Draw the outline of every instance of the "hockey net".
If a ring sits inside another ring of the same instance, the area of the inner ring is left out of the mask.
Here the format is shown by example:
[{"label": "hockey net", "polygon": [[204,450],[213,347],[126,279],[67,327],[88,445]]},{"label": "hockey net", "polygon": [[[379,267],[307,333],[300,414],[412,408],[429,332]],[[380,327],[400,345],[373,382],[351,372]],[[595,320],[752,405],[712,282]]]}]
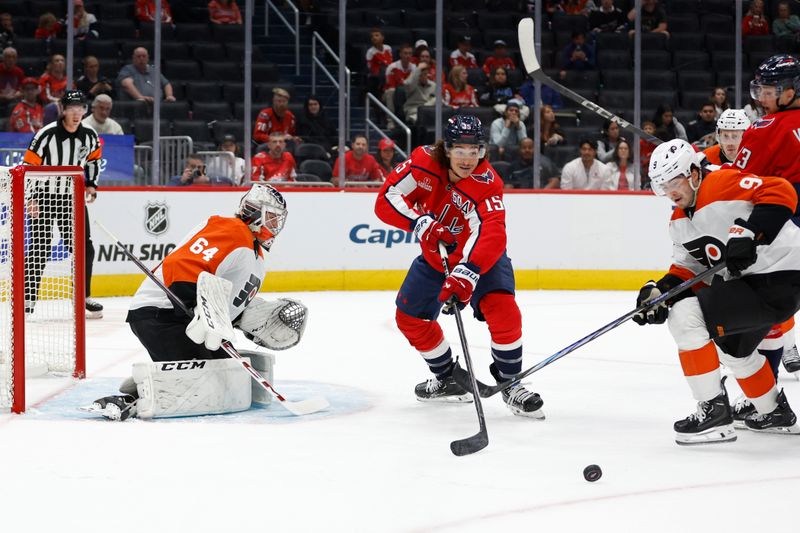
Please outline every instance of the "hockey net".
[{"label": "hockey net", "polygon": [[79,167],[53,167],[19,166],[14,168],[0,167],[0,411],[21,412],[25,410],[25,378],[47,373],[81,377],[85,376],[84,343],[84,171]]}]

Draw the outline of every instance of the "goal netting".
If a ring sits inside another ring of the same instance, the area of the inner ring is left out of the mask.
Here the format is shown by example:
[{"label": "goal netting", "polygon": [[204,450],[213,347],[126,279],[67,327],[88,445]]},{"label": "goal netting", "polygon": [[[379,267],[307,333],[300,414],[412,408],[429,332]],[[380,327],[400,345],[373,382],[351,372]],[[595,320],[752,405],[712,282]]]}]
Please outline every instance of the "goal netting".
[{"label": "goal netting", "polygon": [[19,166],[14,168],[0,167],[0,410],[25,411],[25,377],[47,373],[81,377],[85,374],[84,351],[84,173],[80,167],[51,167]]}]

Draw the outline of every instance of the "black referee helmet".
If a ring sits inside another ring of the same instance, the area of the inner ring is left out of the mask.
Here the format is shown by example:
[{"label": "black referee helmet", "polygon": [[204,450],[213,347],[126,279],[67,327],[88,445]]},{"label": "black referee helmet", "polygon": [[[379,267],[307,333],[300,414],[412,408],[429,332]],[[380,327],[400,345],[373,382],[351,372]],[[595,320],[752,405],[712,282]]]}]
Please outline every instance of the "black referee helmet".
[{"label": "black referee helmet", "polygon": [[72,105],[77,105],[87,107],[88,104],[85,96],[82,91],[78,90],[67,90],[60,100],[61,105],[63,110]]}]

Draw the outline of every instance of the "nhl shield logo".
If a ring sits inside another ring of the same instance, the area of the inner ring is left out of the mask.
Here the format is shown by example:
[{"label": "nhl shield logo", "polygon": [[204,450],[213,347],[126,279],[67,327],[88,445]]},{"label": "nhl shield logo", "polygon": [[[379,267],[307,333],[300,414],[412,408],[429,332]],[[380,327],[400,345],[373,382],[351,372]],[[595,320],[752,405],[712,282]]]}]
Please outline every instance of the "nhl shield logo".
[{"label": "nhl shield logo", "polygon": [[154,203],[150,204],[147,204],[145,208],[146,213],[145,218],[145,228],[147,232],[153,235],[162,235],[168,228],[168,206],[164,203]]}]

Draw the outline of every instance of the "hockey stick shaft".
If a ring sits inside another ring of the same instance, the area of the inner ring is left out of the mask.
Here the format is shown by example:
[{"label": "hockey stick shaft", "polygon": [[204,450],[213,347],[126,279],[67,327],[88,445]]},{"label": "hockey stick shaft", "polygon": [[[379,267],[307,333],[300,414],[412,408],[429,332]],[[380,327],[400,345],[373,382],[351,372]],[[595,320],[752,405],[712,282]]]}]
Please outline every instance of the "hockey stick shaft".
[{"label": "hockey stick shaft", "polygon": [[[287,401],[258,371],[254,369],[248,361],[241,356],[230,341],[223,340],[221,347],[227,355],[238,361],[241,365],[260,386],[273,394],[287,410],[298,416],[316,412],[327,407],[329,403],[323,398],[319,397],[297,402]],[[193,315],[192,311],[143,263],[134,255],[99,221],[94,222],[131,261],[152,281],[162,290],[174,306],[190,317]]]},{"label": "hockey stick shaft", "polygon": [[[485,422],[485,418],[479,394],[473,394],[474,403],[476,408],[479,424],[479,432],[471,437],[451,442],[451,450],[454,455],[461,456],[471,454],[476,452],[484,448],[488,445],[488,434]],[[452,300],[449,304],[455,317],[463,353],[472,387],[472,392],[478,390],[477,382],[465,334],[461,313],[454,296]],[[440,242],[439,249],[445,276],[449,276],[448,255],[446,250],[444,244]]]},{"label": "hockey stick shaft", "polygon": [[534,40],[534,21],[531,17],[520,20],[518,27],[518,37],[520,50],[526,72],[531,78],[551,87],[562,95],[577,103],[583,107],[611,121],[615,122],[622,128],[654,144],[661,144],[663,141],[593,102],[555,81],[544,72],[536,56]]},{"label": "hockey stick shaft", "polygon": [[511,380],[495,386],[489,386],[481,383],[477,385],[481,397],[489,397],[519,382],[528,376],[536,372],[621,325],[640,313],[645,312],[655,306],[666,302],[696,284],[716,274],[726,267],[724,263],[719,263],[688,280],[684,281],[675,287],[598,329],[572,344],[566,347],[519,374]]}]

